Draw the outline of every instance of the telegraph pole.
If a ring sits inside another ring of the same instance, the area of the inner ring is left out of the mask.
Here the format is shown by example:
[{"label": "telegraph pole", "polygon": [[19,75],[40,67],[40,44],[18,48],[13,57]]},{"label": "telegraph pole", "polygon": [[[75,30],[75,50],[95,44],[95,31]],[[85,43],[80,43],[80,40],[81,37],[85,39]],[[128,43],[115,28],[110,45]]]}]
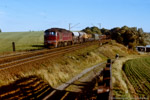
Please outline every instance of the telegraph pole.
[{"label": "telegraph pole", "polygon": [[69,30],[71,30],[71,28],[72,28],[80,24],[81,23],[78,23],[73,26],[72,27],[70,22],[69,25]]},{"label": "telegraph pole", "polygon": [[69,31],[71,28],[71,23],[69,23]]}]

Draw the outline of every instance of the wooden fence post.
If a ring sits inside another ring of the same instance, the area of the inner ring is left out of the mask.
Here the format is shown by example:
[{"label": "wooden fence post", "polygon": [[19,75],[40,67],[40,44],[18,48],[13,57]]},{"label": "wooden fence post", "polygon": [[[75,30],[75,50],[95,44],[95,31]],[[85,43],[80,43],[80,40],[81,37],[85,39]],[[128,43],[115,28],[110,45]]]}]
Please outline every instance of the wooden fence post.
[{"label": "wooden fence post", "polygon": [[111,69],[112,65],[111,67],[112,61],[111,59],[107,59],[106,67],[103,69],[103,84],[100,85],[97,90],[97,99],[100,100],[98,99],[103,100],[112,100],[113,96],[112,95],[112,74]]},{"label": "wooden fence post", "polygon": [[16,51],[15,46],[15,42],[12,42],[12,46],[14,53]]}]

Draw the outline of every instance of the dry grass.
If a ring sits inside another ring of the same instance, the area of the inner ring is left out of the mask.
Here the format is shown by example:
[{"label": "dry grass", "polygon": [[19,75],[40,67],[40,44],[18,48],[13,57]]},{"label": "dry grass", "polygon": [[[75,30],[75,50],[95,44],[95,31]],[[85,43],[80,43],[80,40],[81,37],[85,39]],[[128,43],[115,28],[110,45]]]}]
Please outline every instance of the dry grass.
[{"label": "dry grass", "polygon": [[93,51],[99,46],[94,45],[84,49],[75,51],[71,53],[66,54],[61,56],[52,58],[45,60],[40,61],[32,63],[33,64],[28,64],[17,67],[15,67],[10,69],[4,70],[6,71],[1,71],[0,77],[0,86],[8,84],[22,77],[26,77],[28,76],[35,75],[39,76],[44,79],[49,81],[48,82],[53,86],[56,86],[61,83],[66,81],[70,78],[81,72],[82,70],[91,66],[96,63],[98,63],[102,61],[103,60],[100,56],[96,55]]},{"label": "dry grass", "polygon": [[103,46],[99,48],[99,52],[105,56],[109,58],[115,58],[115,55],[118,54],[120,54],[118,55],[122,57],[123,56],[127,56],[129,51],[128,50],[125,46],[122,45],[115,42],[116,41],[112,41],[108,44],[104,45]]},{"label": "dry grass", "polygon": [[123,56],[127,55],[128,52],[126,48],[123,46],[119,44],[115,43],[108,43],[110,44],[106,44],[100,47],[96,46],[98,45],[93,45],[83,49],[74,51],[67,54],[62,55],[48,59],[43,60],[20,66],[5,70],[6,71],[0,71],[0,86],[6,85],[11,83],[18,79],[20,79],[24,77],[33,76],[33,75],[36,76],[40,77],[48,82],[51,86],[55,87],[59,85],[64,82],[68,81],[71,78],[75,76],[81,72],[86,68],[88,68],[107,59],[108,58],[114,58],[116,53],[118,53]]},{"label": "dry grass", "polygon": [[97,46],[92,46],[87,49],[84,49],[76,51],[73,53],[65,54],[64,56],[60,56],[58,60],[58,58],[54,58],[46,62],[41,66],[45,66],[43,67],[44,68],[40,67],[40,70],[30,72],[26,73],[27,77],[31,73],[41,77],[49,82],[50,85],[55,87],[62,83],[62,82],[66,82],[68,80],[72,77],[78,74],[86,68],[91,67],[91,66],[100,62],[104,60],[100,57],[100,56],[93,52],[93,49]]}]

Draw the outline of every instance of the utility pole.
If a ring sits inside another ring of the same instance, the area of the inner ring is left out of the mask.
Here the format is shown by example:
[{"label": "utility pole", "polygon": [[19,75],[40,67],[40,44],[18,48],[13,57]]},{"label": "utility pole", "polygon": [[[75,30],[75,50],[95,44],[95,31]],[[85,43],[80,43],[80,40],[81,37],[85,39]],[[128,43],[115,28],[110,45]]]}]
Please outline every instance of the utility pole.
[{"label": "utility pole", "polygon": [[69,31],[71,28],[71,23],[69,23]]},{"label": "utility pole", "polygon": [[71,28],[72,28],[80,24],[81,23],[74,24],[76,25],[71,26],[71,23],[69,23],[69,30],[71,30]]}]

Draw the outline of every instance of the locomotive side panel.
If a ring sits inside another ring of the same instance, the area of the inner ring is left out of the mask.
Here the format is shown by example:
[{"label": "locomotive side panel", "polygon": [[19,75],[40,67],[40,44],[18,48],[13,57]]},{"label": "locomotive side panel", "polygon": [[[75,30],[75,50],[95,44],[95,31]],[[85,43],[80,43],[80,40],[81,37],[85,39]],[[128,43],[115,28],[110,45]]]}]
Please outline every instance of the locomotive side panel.
[{"label": "locomotive side panel", "polygon": [[61,33],[62,35],[62,41],[72,41],[72,33],[68,32],[64,32],[66,33]]},{"label": "locomotive side panel", "polygon": [[48,29],[45,31],[44,40],[44,44],[50,46],[59,47],[60,46],[64,46],[64,44],[71,44],[72,40],[72,32],[69,31],[64,29],[58,28],[50,28],[52,29]]}]

